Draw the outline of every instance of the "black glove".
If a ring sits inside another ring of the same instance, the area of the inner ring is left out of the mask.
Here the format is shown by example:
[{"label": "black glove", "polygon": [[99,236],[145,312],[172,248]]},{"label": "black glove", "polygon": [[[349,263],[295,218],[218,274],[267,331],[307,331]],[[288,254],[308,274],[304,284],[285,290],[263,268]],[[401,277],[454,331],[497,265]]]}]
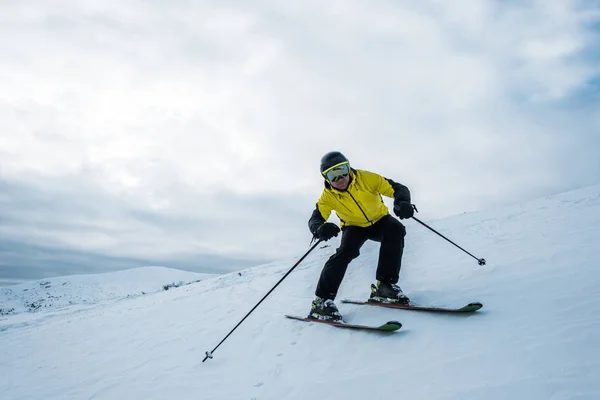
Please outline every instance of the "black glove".
[{"label": "black glove", "polygon": [[317,229],[315,234],[318,238],[322,240],[327,241],[332,238],[332,237],[337,236],[340,231],[340,229],[336,224],[329,222],[322,224],[318,229]]},{"label": "black glove", "polygon": [[407,219],[413,217],[414,213],[414,209],[412,204],[410,202],[402,201],[398,201],[400,202],[395,202],[394,205],[393,212],[401,219]]}]

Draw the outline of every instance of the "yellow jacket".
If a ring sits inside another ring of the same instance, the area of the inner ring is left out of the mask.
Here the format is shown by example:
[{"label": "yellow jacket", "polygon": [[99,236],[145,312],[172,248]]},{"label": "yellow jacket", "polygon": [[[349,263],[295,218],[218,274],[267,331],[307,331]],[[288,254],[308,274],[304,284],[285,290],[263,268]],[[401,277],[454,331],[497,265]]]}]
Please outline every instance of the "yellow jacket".
[{"label": "yellow jacket", "polygon": [[370,171],[351,169],[351,180],[347,189],[343,191],[335,190],[327,181],[321,196],[318,201],[309,221],[309,229],[313,234],[330,216],[332,211],[335,211],[339,218],[342,226],[353,226],[366,227],[375,223],[384,216],[390,213],[381,196],[393,198],[397,201],[405,201],[410,202],[410,193],[407,187]]}]

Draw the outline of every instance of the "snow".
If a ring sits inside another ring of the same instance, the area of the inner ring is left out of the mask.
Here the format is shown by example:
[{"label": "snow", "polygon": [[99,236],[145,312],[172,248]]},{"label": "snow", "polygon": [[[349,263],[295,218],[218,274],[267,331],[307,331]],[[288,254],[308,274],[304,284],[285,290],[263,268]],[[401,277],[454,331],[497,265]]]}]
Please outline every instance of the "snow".
[{"label": "snow", "polygon": [[[96,276],[65,277],[50,280],[50,288],[61,294],[60,306],[30,310],[20,305],[16,313],[0,317],[0,399],[382,399],[525,399],[529,400],[600,399],[600,296],[598,264],[600,245],[600,185],[522,204],[425,222],[477,256],[487,259],[486,267],[415,222],[406,221],[408,233],[400,284],[415,303],[461,306],[471,301],[481,301],[485,308],[471,315],[441,315],[337,303],[349,323],[376,324],[390,320],[401,320],[404,328],[392,334],[355,331],[283,318],[285,314],[307,314],[321,266],[339,244],[339,238],[317,247],[214,353],[214,359],[202,363],[205,351],[211,350],[302,256],[221,276],[196,277],[178,270],[148,269]],[[349,268],[337,298],[365,299],[374,276],[379,244],[369,242]],[[22,296],[22,289],[43,293],[46,287],[40,282],[11,286],[12,294],[0,293],[0,308],[32,300]],[[199,281],[164,291],[161,284]]]},{"label": "snow", "polygon": [[77,275],[46,279],[4,287],[0,287],[0,315],[13,315],[28,311],[37,311],[41,309],[61,309],[67,306],[96,304],[98,302],[151,294],[174,287],[194,283],[200,280],[215,276],[214,274],[204,274],[160,267],[144,267],[103,274]]}]

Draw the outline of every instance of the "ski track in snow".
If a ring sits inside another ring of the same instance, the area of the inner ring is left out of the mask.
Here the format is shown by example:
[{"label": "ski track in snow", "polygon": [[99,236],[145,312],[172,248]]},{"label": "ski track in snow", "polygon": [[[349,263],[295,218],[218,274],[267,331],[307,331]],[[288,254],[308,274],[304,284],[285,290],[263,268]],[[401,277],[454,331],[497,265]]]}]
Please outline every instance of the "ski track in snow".
[{"label": "ski track in snow", "polygon": [[[130,272],[131,276],[110,274],[53,278],[49,290],[67,280],[73,292],[61,292],[60,303],[31,313],[24,305],[32,299],[16,296],[15,290],[43,288],[37,295],[47,293],[41,282],[20,284],[0,293],[0,308],[16,307],[16,314],[0,316],[0,399],[255,399],[431,399],[490,400],[523,399],[531,400],[600,399],[600,293],[597,263],[600,253],[600,185],[536,201],[428,222],[434,228],[488,263],[485,267],[413,221],[405,222],[408,233],[400,285],[415,303],[461,306],[471,301],[481,301],[485,308],[472,315],[441,315],[337,303],[345,319],[351,323],[378,324],[388,320],[401,320],[404,328],[393,334],[355,331],[285,319],[284,314],[306,315],[322,265],[337,247],[339,237],[316,249],[214,353],[214,359],[202,363],[205,351],[212,349],[297,260],[291,259],[221,276],[196,276],[163,268],[146,285],[139,285],[140,275],[151,276],[153,269]],[[359,258],[351,263],[337,298],[366,299],[374,276],[379,244],[366,243]],[[165,291],[161,284],[199,281]]]}]

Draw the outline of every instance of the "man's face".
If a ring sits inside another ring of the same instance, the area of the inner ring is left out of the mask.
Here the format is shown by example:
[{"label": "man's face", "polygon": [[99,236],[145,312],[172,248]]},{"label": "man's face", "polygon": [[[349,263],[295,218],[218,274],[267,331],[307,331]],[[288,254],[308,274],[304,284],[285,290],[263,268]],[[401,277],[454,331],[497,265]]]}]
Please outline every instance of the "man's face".
[{"label": "man's face", "polygon": [[330,183],[335,189],[339,190],[343,190],[347,189],[348,186],[350,181],[350,175],[346,175],[345,177],[333,182],[330,181]]},{"label": "man's face", "polygon": [[340,190],[344,190],[348,187],[350,180],[350,168],[348,162],[344,162],[336,165],[325,171],[324,172],[325,177],[332,186],[336,189]]}]

